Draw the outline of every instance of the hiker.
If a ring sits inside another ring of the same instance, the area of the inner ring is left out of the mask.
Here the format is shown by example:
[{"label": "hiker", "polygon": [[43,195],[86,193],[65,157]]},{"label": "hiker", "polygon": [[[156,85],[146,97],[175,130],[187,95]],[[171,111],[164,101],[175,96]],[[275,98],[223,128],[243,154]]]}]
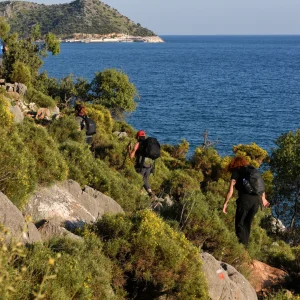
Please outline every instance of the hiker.
[{"label": "hiker", "polygon": [[[239,242],[243,244],[247,247],[249,239],[250,233],[251,223],[261,204],[265,207],[269,207],[269,203],[265,196],[265,191],[261,194],[255,194],[250,187],[251,193],[249,193],[248,186],[249,182],[244,178],[248,178],[247,176],[248,168],[256,169],[250,166],[245,158],[241,157],[234,157],[227,167],[227,171],[231,172],[231,179],[227,195],[224,204],[223,209],[223,213],[227,214],[227,209],[228,203],[232,196],[233,195],[234,187],[238,190],[238,199],[236,200],[237,208],[236,206],[235,225],[235,229]],[[264,184],[261,178],[263,187],[264,189]]]},{"label": "hiker", "polygon": [[151,188],[148,181],[150,175],[152,171],[153,173],[153,160],[147,157],[144,157],[142,153],[141,145],[142,141],[146,140],[146,136],[145,131],[141,130],[137,132],[136,136],[137,142],[134,146],[132,150],[130,144],[128,147],[130,158],[131,159],[136,158],[135,164],[135,168],[138,173],[142,175],[144,183],[143,187],[144,187],[150,197],[154,197],[155,196],[151,189]]},{"label": "hiker", "polygon": [[76,121],[78,124],[78,130],[80,131],[84,129],[86,130],[86,143],[90,145],[92,144],[93,135],[96,133],[96,125],[94,121],[90,119],[87,115],[86,109],[83,105],[79,104],[76,104],[75,107]]}]

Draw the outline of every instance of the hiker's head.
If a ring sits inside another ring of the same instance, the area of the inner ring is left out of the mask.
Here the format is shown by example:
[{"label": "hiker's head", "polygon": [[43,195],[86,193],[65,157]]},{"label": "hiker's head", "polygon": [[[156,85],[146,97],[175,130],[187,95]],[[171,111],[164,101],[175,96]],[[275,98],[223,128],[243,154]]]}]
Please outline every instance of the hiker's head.
[{"label": "hiker's head", "polygon": [[81,116],[82,116],[86,115],[86,111],[85,107],[81,104],[76,104],[75,107],[75,111],[76,115]]},{"label": "hiker's head", "polygon": [[227,167],[227,171],[230,172],[231,172],[236,169],[241,167],[246,166],[249,164],[246,158],[242,157],[234,157],[231,161]]},{"label": "hiker's head", "polygon": [[145,139],[146,138],[146,134],[145,131],[141,130],[139,130],[136,135],[136,139],[138,140]]}]

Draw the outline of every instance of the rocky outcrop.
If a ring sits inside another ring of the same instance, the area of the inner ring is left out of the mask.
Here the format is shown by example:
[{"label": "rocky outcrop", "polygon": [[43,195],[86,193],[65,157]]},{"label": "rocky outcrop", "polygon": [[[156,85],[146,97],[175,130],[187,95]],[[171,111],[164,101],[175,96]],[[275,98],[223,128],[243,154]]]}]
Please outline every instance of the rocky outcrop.
[{"label": "rocky outcrop", "polygon": [[37,229],[34,224],[30,222],[26,222],[21,212],[5,195],[0,192],[0,223],[5,229],[9,230],[11,234],[4,236],[5,242],[9,243],[12,238],[23,243],[28,244],[41,241],[41,237]]},{"label": "rocky outcrop", "polygon": [[57,224],[62,224],[67,228],[71,229],[82,226],[86,223],[91,223],[102,217],[104,213],[122,213],[124,212],[120,205],[111,198],[89,187],[85,187],[84,192],[76,181],[69,180],[62,183],[56,184],[50,187],[39,188],[31,198],[25,208],[25,213],[32,216],[33,220],[36,222],[43,220],[51,221]]},{"label": "rocky outcrop", "polygon": [[203,253],[201,254],[203,261],[203,269],[207,279],[208,283],[209,295],[212,300],[257,300],[257,296],[254,289],[244,276],[237,271],[234,267],[225,263],[218,261],[211,255],[207,253]]},{"label": "rocky outcrop", "polygon": [[1,83],[5,86],[5,90],[10,93],[15,92],[22,96],[24,96],[27,90],[27,86],[21,83],[5,83],[2,79]]},{"label": "rocky outcrop", "polygon": [[254,259],[249,267],[251,271],[249,278],[249,280],[256,291],[257,292],[265,291],[266,290],[272,287],[276,286],[281,285],[285,282],[288,277],[288,274],[282,270],[272,267],[262,262],[255,260]]}]

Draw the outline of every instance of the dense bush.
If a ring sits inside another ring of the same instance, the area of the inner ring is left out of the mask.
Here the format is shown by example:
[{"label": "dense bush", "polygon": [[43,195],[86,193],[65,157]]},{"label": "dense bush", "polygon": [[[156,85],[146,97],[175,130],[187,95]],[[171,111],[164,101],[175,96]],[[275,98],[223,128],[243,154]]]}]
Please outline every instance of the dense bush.
[{"label": "dense bush", "polygon": [[26,86],[30,86],[31,84],[31,75],[30,68],[23,63],[24,62],[17,61],[13,64],[12,68],[12,72],[11,77],[12,82],[16,82],[25,84]]},{"label": "dense bush", "polygon": [[68,173],[68,169],[67,165],[58,149],[57,145],[47,132],[46,129],[40,126],[36,126],[36,124],[30,121],[25,120],[20,126],[18,126],[19,133],[26,146],[29,150],[31,154],[35,161],[35,171],[38,181],[38,183],[43,185],[50,184],[56,181],[60,181],[66,179]]},{"label": "dense bush", "polygon": [[137,91],[135,87],[129,80],[128,76],[121,71],[114,69],[108,69],[101,72],[96,73],[94,78],[91,84],[91,89],[94,94],[96,99],[98,99],[94,101],[110,109],[117,114],[134,111],[136,105],[134,99],[138,96]]},{"label": "dense bush", "polygon": [[[247,256],[242,245],[238,244],[233,228],[229,228],[219,214],[220,210],[213,203],[209,195],[205,196],[199,192],[196,192],[182,200],[178,206],[176,214],[177,214],[177,219],[180,220],[180,225],[187,238],[195,244],[195,245],[212,254],[218,259],[234,265],[237,267],[247,260]],[[229,214],[228,212],[229,218],[233,221],[233,217]],[[214,194],[210,196],[214,199]],[[231,221],[229,224],[233,225]]]},{"label": "dense bush", "polygon": [[112,263],[104,255],[102,251],[102,244],[97,238],[89,233],[84,240],[77,240],[79,241],[65,239],[53,240],[44,245],[38,244],[26,249],[22,244],[12,244],[9,249],[2,245],[0,246],[0,299],[51,299],[55,300],[80,299],[109,299],[113,300],[122,299],[122,291],[118,294],[113,291],[112,274]]},{"label": "dense bush", "polygon": [[106,216],[94,225],[94,229],[97,233],[104,241],[104,252],[108,256],[117,264],[122,271],[125,280],[129,298],[132,299],[134,295],[140,298],[144,296],[150,297],[154,299],[159,296],[164,295],[173,299],[208,299],[206,281],[202,272],[202,265],[198,249],[191,244],[183,235],[173,230],[152,212],[145,210],[130,217],[121,215],[115,216]]},{"label": "dense bush", "polygon": [[0,147],[1,151],[0,160],[1,167],[0,170],[0,191],[9,197],[9,198],[16,206],[21,207],[25,204],[26,196],[36,188],[37,179],[37,175],[35,171],[35,160],[29,149],[19,135],[16,127],[13,127],[8,130],[0,127]]},{"label": "dense bush", "polygon": [[68,140],[83,143],[85,140],[84,132],[78,130],[78,124],[75,120],[75,116],[63,116],[58,119],[54,120],[48,127],[48,131],[51,136],[56,142],[60,144],[65,142]]},{"label": "dense bush", "polygon": [[259,147],[256,143],[252,143],[251,145],[245,145],[241,144],[234,146],[233,147],[233,152],[234,152],[236,156],[241,156],[246,158],[250,164],[257,168],[260,166],[263,161],[267,158],[268,154],[265,150]]},{"label": "dense bush", "polygon": [[29,88],[26,94],[26,98],[28,102],[32,102],[36,104],[37,106],[41,107],[45,107],[54,108],[56,105],[56,101],[49,96],[48,96],[37,90],[33,88]]}]

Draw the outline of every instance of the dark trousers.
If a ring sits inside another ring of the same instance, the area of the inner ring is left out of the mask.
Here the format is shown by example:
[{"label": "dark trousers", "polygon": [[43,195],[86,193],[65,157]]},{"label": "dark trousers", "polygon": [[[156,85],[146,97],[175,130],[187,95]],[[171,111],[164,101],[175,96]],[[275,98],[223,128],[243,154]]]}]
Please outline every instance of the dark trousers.
[{"label": "dark trousers", "polygon": [[147,191],[152,188],[150,187],[149,182],[148,180],[152,170],[152,166],[149,167],[143,167],[139,169],[139,173],[142,175],[144,184],[143,186],[145,189]]},{"label": "dark trousers", "polygon": [[240,243],[244,244],[247,247],[249,239],[251,226],[253,219],[259,208],[260,204],[260,200],[259,196],[253,195],[240,195],[236,202],[237,204],[235,220],[235,226],[236,234],[238,238]]}]

